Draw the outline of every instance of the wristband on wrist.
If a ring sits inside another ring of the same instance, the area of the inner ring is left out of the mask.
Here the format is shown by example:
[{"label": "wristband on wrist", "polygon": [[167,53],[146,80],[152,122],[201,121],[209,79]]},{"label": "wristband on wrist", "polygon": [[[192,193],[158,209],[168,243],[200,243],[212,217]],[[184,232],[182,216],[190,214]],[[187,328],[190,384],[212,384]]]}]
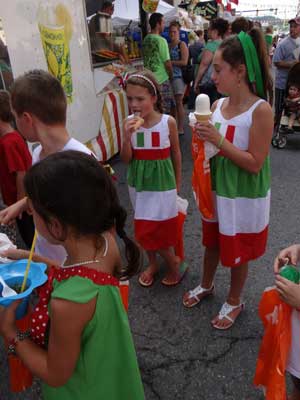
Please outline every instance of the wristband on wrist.
[{"label": "wristband on wrist", "polygon": [[13,339],[9,340],[8,345],[8,355],[15,355],[16,353],[16,347],[18,343],[30,337],[30,330],[24,331],[26,332],[17,331],[16,335]]},{"label": "wristband on wrist", "polygon": [[225,138],[224,136],[221,136],[217,145],[218,149],[221,149],[223,143]]}]

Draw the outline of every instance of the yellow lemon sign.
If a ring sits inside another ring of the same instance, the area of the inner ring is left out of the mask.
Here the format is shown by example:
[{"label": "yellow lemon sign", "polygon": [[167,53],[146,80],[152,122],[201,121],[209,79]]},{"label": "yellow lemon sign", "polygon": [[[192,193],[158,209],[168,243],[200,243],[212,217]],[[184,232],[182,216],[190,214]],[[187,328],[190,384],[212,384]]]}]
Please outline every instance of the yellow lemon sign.
[{"label": "yellow lemon sign", "polygon": [[70,56],[70,48],[69,44],[72,36],[72,22],[71,17],[66,8],[61,4],[55,7],[54,13],[56,17],[56,24],[39,23],[39,29],[44,52],[46,59],[49,72],[57,78],[61,83],[65,91],[69,103],[72,102],[73,89]]}]

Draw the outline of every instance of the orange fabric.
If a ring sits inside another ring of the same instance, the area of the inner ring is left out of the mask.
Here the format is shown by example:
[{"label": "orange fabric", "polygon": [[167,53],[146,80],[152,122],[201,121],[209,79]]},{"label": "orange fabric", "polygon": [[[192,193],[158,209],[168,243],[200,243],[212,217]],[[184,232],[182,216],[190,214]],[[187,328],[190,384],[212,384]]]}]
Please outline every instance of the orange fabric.
[{"label": "orange fabric", "polygon": [[120,293],[123,304],[126,311],[127,312],[128,312],[129,302],[129,281],[120,281],[119,286]]},{"label": "orange fabric", "polygon": [[192,185],[198,207],[202,215],[206,219],[214,219],[214,207],[212,194],[211,181],[210,169],[209,160],[205,160],[205,153],[204,142],[201,140],[193,133],[192,138],[192,155],[194,162],[194,166],[192,178]]},{"label": "orange fabric", "polygon": [[260,348],[254,380],[255,385],[264,387],[266,391],[265,396],[266,400],[286,400],[285,369],[286,371],[287,358],[289,354],[291,341],[291,316],[292,308],[281,300],[278,293],[275,288],[271,288],[263,293],[259,306],[259,315],[263,323],[265,331]]},{"label": "orange fabric", "polygon": [[[8,358],[9,371],[10,389],[13,392],[20,392],[25,390],[31,387],[33,382],[33,376],[29,370],[18,357],[13,355],[9,355]],[[31,315],[29,312],[26,316],[21,319],[16,321],[17,328],[21,331],[27,331],[30,327],[31,319]]]}]

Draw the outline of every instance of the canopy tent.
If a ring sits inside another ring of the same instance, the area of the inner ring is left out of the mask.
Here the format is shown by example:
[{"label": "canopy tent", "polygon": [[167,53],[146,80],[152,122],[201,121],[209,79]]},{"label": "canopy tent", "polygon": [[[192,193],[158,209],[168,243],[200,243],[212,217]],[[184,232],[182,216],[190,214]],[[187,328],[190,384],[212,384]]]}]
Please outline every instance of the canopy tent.
[{"label": "canopy tent", "polygon": [[[140,20],[139,11],[139,0],[115,0],[114,5],[115,3],[115,9],[112,20],[114,27],[122,26],[126,26],[132,19],[132,26],[137,26]],[[157,12],[163,14],[167,25],[173,20],[177,18],[177,13],[176,8],[170,5],[164,1],[160,0],[158,5]]]}]

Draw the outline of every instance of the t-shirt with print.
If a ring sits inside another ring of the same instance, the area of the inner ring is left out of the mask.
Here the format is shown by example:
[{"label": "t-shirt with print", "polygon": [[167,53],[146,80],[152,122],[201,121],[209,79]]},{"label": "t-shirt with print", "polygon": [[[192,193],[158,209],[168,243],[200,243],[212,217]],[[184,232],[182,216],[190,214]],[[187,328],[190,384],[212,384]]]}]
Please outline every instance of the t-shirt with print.
[{"label": "t-shirt with print", "polygon": [[[281,41],[280,41],[274,53],[273,59],[273,63],[284,61],[291,61],[295,60],[294,51],[298,46],[296,41],[290,37],[288,37]],[[283,90],[287,88],[286,87],[288,76],[289,68],[276,68],[275,79],[275,88]]]},{"label": "t-shirt with print", "polygon": [[145,38],[143,42],[143,48],[144,64],[145,68],[153,72],[158,83],[161,84],[168,80],[169,78],[168,74],[165,67],[165,62],[170,60],[169,48],[167,42],[164,38],[157,34],[148,34]]},{"label": "t-shirt with print", "polygon": [[8,206],[14,204],[17,200],[16,172],[26,172],[31,166],[31,155],[26,143],[20,134],[16,131],[12,131],[0,137],[0,186],[4,203]]},{"label": "t-shirt with print", "polygon": [[[40,255],[51,259],[59,262],[63,264],[66,258],[67,254],[63,246],[50,244],[47,240],[40,235],[38,235],[36,243],[35,252]],[[62,151],[73,150],[82,152],[88,154],[92,155],[93,154],[91,150],[74,138],[70,138],[70,140],[66,144],[61,150]],[[33,165],[41,160],[40,155],[42,150],[42,146],[38,145],[33,151],[32,160]]]}]

